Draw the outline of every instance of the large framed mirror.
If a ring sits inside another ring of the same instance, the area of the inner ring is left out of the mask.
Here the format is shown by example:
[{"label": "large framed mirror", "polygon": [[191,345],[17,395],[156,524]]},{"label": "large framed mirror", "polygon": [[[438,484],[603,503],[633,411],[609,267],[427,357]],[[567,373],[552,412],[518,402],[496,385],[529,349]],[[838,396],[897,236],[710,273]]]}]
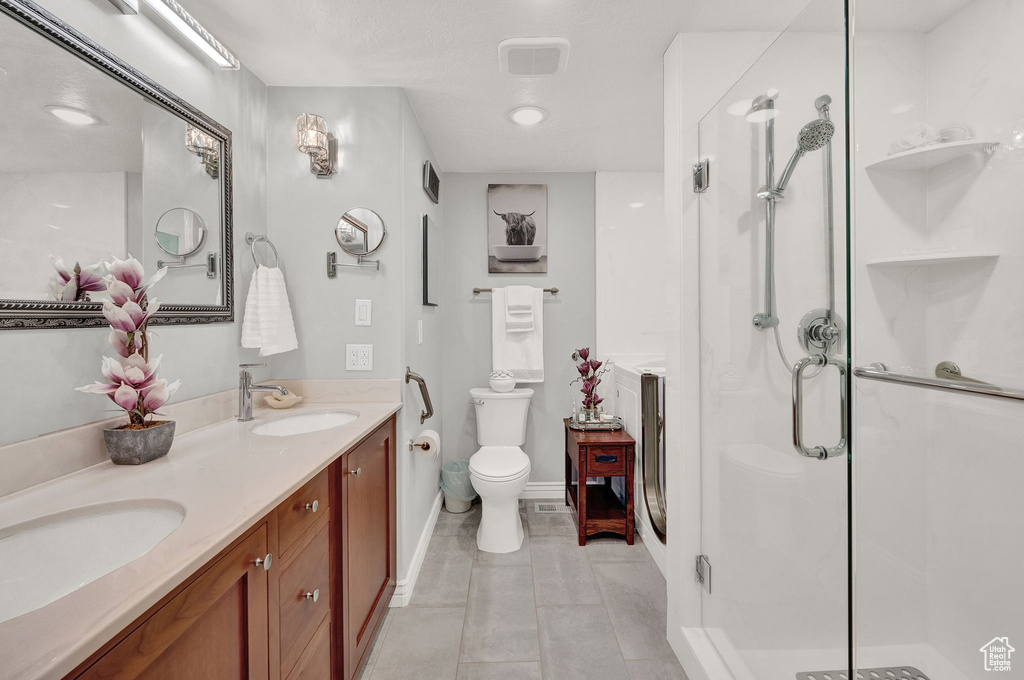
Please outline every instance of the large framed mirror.
[{"label": "large framed mirror", "polygon": [[[29,0],[0,0],[0,40],[3,74],[0,84],[0,235],[0,329],[61,328],[107,324],[102,314],[104,263],[130,255],[141,261],[149,277],[163,267],[168,270],[150,293],[162,303],[152,323],[204,323],[233,321],[231,132]],[[69,275],[85,285],[66,285]]]}]

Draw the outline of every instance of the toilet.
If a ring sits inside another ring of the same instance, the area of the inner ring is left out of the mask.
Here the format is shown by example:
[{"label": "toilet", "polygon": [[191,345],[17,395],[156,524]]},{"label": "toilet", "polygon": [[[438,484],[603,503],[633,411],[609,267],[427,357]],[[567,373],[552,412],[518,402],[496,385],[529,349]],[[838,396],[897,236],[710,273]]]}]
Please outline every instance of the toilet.
[{"label": "toilet", "polygon": [[531,470],[530,460],[520,447],[525,443],[527,417],[530,400],[534,393],[532,389],[517,389],[500,393],[488,388],[471,389],[471,399],[476,411],[478,442],[481,447],[469,460],[470,481],[482,500],[482,516],[477,535],[478,549],[485,552],[500,553],[514,552],[521,547],[524,535],[518,504],[519,495],[525,490]]}]

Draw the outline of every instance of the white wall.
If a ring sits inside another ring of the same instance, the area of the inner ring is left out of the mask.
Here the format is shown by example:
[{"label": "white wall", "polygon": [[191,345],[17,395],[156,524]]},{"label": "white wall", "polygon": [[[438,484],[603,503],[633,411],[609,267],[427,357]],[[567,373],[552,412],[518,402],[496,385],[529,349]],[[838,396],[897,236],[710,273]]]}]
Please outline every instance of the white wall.
[{"label": "white wall", "polygon": [[[170,34],[164,22],[144,10],[143,16],[124,17],[108,3],[79,2],[75,0],[42,0],[42,6],[233,131],[235,252],[240,254],[246,246],[242,236],[248,225],[262,224],[266,212],[265,87],[249,70],[224,71]],[[73,388],[99,379],[99,357],[106,349],[107,328],[0,332],[0,382],[6,385],[31,386],[30,398],[5,397],[0,408],[0,444],[23,440],[47,432],[109,417],[109,399],[73,392]],[[221,323],[199,326],[157,328],[152,351],[165,355],[160,373],[166,378],[183,380],[175,399],[186,399],[230,388],[237,383],[238,325]],[[237,289],[236,310],[244,303],[244,288]],[[243,269],[236,266],[236,279]]]},{"label": "white wall", "polygon": [[620,361],[630,358],[664,357],[668,319],[664,309],[667,275],[670,258],[664,215],[664,173],[597,172],[596,177],[596,327],[598,349],[601,355]]},{"label": "white wall", "polygon": [[[475,414],[469,402],[469,389],[487,385],[491,369],[491,295],[473,296],[473,287],[498,287],[513,284],[560,288],[557,297],[545,294],[544,319],[545,382],[528,386],[536,391],[530,406],[526,450],[532,461],[531,483],[564,483],[564,436],[562,419],[568,415],[579,387],[568,385],[577,374],[570,357],[574,349],[595,346],[595,176],[591,173],[526,173],[504,174],[446,173],[442,178],[445,276],[441,306],[444,312],[443,352],[444,356],[444,460],[467,460],[477,449]],[[491,183],[536,183],[548,185],[548,274],[489,275],[487,263],[487,185]]]},{"label": "white wall", "polygon": [[[268,92],[268,175],[269,179],[267,231],[278,249],[289,292],[300,349],[268,358],[264,375],[286,378],[401,378],[408,364],[427,379],[438,414],[442,406],[440,309],[421,307],[421,215],[427,211],[439,222],[440,209],[422,192],[420,177],[423,161],[434,157],[403,91],[398,88],[355,88],[271,87]],[[404,399],[407,406],[399,415],[398,479],[399,543],[399,580],[405,578],[437,489],[439,463],[413,456],[404,444],[419,431],[420,396],[414,384],[405,385]],[[325,252],[337,251],[339,262],[354,263],[356,258],[341,250],[333,231],[343,212],[356,206],[374,209],[384,221],[388,234],[381,248],[369,258],[381,260],[381,270],[339,268],[336,279],[326,277]],[[294,143],[295,118],[303,112],[322,114],[339,143],[338,173],[328,179],[318,179],[308,171],[308,157],[298,151]],[[345,370],[345,344],[373,344],[373,370],[367,373]],[[372,306],[372,326],[355,326],[355,299],[370,299]],[[418,344],[416,321],[424,320],[424,344]],[[421,427],[439,430],[439,415]]]}]

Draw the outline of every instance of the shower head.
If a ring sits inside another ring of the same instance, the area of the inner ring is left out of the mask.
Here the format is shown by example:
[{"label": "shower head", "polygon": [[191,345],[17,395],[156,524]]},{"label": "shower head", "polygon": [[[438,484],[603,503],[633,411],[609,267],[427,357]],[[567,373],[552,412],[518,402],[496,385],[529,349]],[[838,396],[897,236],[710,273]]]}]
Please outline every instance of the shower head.
[{"label": "shower head", "polygon": [[835,132],[835,125],[828,119],[817,119],[805,125],[799,132],[797,148],[792,155],[783,172],[776,188],[779,193],[783,192],[787,186],[798,161],[806,153],[820,149],[830,142]]}]

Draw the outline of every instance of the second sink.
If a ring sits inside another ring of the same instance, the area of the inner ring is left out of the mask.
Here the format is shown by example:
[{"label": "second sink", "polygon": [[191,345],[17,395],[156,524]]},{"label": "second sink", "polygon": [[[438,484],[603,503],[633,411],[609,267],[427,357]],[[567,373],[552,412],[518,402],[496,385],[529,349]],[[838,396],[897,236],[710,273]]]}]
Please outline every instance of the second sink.
[{"label": "second sink", "polygon": [[358,419],[359,413],[340,411],[328,411],[326,412],[308,413],[276,419],[257,426],[252,429],[253,434],[265,436],[289,436],[324,430],[342,426]]}]

